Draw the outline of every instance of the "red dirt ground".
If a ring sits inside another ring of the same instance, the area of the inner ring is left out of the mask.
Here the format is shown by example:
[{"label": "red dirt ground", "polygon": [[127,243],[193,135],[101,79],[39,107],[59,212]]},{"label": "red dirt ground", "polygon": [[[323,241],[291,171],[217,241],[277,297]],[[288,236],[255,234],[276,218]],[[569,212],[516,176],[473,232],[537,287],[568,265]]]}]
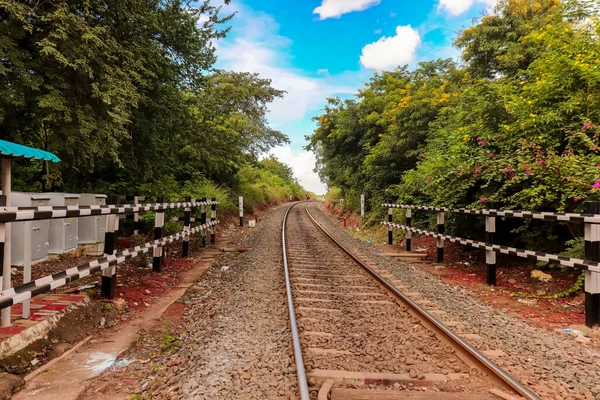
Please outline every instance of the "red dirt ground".
[{"label": "red dirt ground", "polygon": [[[154,273],[150,267],[141,268],[132,261],[121,264],[117,267],[117,286],[115,290],[115,299],[122,298],[127,302],[127,306],[134,313],[150,305],[165,292],[172,289],[178,284],[181,274],[193,267],[196,258],[204,250],[199,243],[195,243],[192,238],[190,242],[190,259],[179,258],[181,249],[181,240],[165,246],[165,254],[169,254],[163,259],[162,272],[158,274]],[[216,240],[224,239],[228,242],[235,242],[248,233],[250,229],[247,225],[248,219],[254,219],[254,215],[245,215],[246,226],[240,229],[238,216],[222,216],[221,222],[217,229]],[[96,287],[88,292],[92,297],[101,301],[100,292],[101,277],[96,275],[87,282],[83,280],[73,283],[76,288],[88,283],[96,284]],[[118,237],[118,250],[127,248],[132,246],[132,237]],[[255,209],[255,214],[261,217],[271,210],[273,206],[266,206]],[[172,311],[166,310],[167,313],[174,312],[183,313],[184,305],[177,302]],[[62,266],[58,265],[56,271],[63,270]],[[149,236],[146,240],[154,240]]]}]

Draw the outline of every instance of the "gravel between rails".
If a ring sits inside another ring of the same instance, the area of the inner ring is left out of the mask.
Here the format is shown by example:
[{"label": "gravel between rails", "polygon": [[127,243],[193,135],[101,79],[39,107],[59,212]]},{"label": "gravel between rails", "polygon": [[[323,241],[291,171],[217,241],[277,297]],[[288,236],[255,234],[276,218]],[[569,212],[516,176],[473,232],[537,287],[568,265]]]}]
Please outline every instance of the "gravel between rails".
[{"label": "gravel between rails", "polygon": [[266,215],[242,245],[253,249],[245,254],[230,254],[228,259],[221,262],[221,266],[212,267],[195,286],[196,293],[190,295],[191,303],[184,313],[184,330],[178,337],[181,343],[178,348],[158,362],[166,368],[163,378],[151,377],[142,387],[142,394],[153,394],[152,398],[189,399],[296,399],[297,385],[285,292],[281,242],[281,224],[287,204]]},{"label": "gravel between rails", "polygon": [[[483,398],[488,398],[490,388],[504,389],[496,384],[489,377],[471,373],[471,367],[458,358],[450,346],[440,340],[402,305],[397,304],[392,296],[379,283],[325,236],[309,219],[302,204],[291,210],[287,225],[288,247],[288,259],[306,369],[309,373],[314,369],[408,374],[413,381],[406,385],[395,384],[394,389],[423,391],[422,386],[429,386],[428,391],[445,391],[449,386],[454,392],[458,386],[462,392],[477,393]],[[450,383],[442,381],[434,384],[421,384],[428,374],[442,374],[450,379]],[[318,390],[318,382],[314,382],[311,388]]]},{"label": "gravel between rails", "polygon": [[460,334],[475,334],[480,336],[481,340],[470,341],[480,350],[500,350],[504,353],[490,358],[544,399],[566,400],[583,399],[600,399],[600,352],[579,345],[570,338],[557,335],[538,328],[533,328],[514,318],[479,301],[463,289],[446,284],[424,271],[418,269],[403,261],[383,256],[380,251],[371,245],[348,235],[324,212],[318,203],[310,203],[309,209],[313,215],[334,237],[369,264],[387,270],[397,277],[412,291],[419,292],[422,300],[429,300],[435,305],[434,309],[443,312],[442,321],[450,320],[459,322],[459,327],[453,329]]}]

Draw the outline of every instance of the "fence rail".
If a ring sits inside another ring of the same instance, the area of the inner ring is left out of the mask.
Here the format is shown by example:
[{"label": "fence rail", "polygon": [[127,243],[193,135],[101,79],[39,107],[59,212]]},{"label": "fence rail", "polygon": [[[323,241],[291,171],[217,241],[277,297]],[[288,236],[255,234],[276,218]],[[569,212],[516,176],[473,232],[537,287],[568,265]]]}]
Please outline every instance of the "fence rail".
[{"label": "fence rail", "polygon": [[[579,268],[585,271],[585,280],[584,287],[586,298],[585,308],[586,316],[586,325],[590,327],[600,324],[600,213],[600,202],[585,202],[585,213],[565,213],[484,209],[480,210],[459,208],[452,208],[385,203],[381,205],[388,208],[388,220],[380,223],[388,228],[388,244],[393,245],[393,228],[405,230],[406,250],[410,252],[411,246],[412,233],[426,235],[437,239],[437,261],[441,263],[444,258],[444,240],[486,250],[486,284],[491,285],[496,285],[496,253],[502,253],[538,261],[550,262],[569,267]],[[551,222],[561,222],[584,223],[585,259],[579,259],[494,244],[494,238],[496,230],[496,217],[535,219]],[[485,242],[478,241],[445,234],[444,221],[446,212],[453,212],[462,214],[481,215],[485,217]],[[413,209],[420,210],[435,211],[437,215],[437,232],[412,227],[412,213]],[[398,224],[393,222],[393,208],[406,209],[406,224]]]},{"label": "fence rail", "polygon": [[204,202],[185,202],[173,203],[110,205],[87,205],[65,206],[49,206],[27,207],[5,207],[4,210],[0,210],[0,222],[18,222],[38,220],[106,215],[133,214],[148,211],[163,211],[171,209],[177,209],[211,205],[215,205],[219,203],[215,201],[208,201]]},{"label": "fence rail", "polygon": [[[115,194],[107,198],[110,204],[102,205],[52,206],[24,207],[0,207],[0,275],[3,279],[3,285],[0,293],[1,327],[10,326],[10,307],[15,304],[24,303],[23,314],[25,318],[29,316],[29,300],[33,297],[50,291],[99,271],[102,275],[101,296],[113,299],[116,282],[116,265],[137,256],[153,251],[152,271],[160,273],[163,256],[163,246],[182,238],[182,257],[188,257],[190,235],[202,231],[202,245],[206,244],[207,232],[210,232],[211,244],[215,243],[215,227],[220,223],[216,218],[217,199],[197,201],[187,197],[184,202],[166,202],[162,196],[157,198],[157,203],[136,204],[139,198],[134,198],[134,204],[115,204],[120,201]],[[24,280],[22,285],[12,287],[10,262],[5,265],[3,256],[6,247],[11,245],[8,232],[11,223],[64,218],[75,218],[106,215],[104,246],[104,256],[94,261],[34,280],[30,281],[31,263],[24,265]],[[154,240],[136,247],[117,252],[116,245],[119,226],[119,214],[134,214],[134,219],[141,212],[155,211]],[[164,237],[164,212],[173,209],[184,209],[183,230],[170,236]],[[191,212],[193,207],[201,207],[200,225],[191,228]],[[210,221],[207,221],[207,206],[211,207]]]},{"label": "fence rail", "polygon": [[450,235],[442,234],[394,223],[383,221],[381,224],[405,230],[409,230],[416,233],[436,238],[440,238],[452,242],[492,251],[537,261],[552,262],[568,267],[579,268],[596,272],[600,272],[600,262],[589,261],[540,252],[538,252],[501,245],[493,245],[480,241],[472,240]]},{"label": "fence rail", "polygon": [[393,208],[412,209],[425,210],[441,212],[451,212],[465,214],[480,215],[496,217],[518,218],[529,219],[536,219],[548,221],[575,222],[600,223],[600,214],[576,213],[543,212],[529,211],[502,210],[490,209],[476,209],[450,208],[427,206],[415,206],[399,204],[382,204],[383,207]]},{"label": "fence rail", "polygon": [[148,253],[149,251],[183,238],[186,234],[193,234],[207,229],[217,225],[220,221],[212,221],[192,228],[188,231],[184,231],[131,248],[116,253],[57,273],[40,278],[28,283],[5,290],[0,293],[0,310],[22,302],[33,297],[50,291],[74,281],[117,265],[142,254]]}]

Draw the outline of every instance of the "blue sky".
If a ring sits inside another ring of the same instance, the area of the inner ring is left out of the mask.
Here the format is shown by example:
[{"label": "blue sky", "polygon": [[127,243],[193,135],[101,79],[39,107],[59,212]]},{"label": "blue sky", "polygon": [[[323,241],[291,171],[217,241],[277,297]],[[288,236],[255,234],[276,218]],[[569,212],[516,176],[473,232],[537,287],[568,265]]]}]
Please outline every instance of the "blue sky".
[{"label": "blue sky", "polygon": [[292,141],[291,145],[273,149],[272,154],[291,166],[305,188],[320,194],[326,191],[314,172],[314,155],[301,149],[306,143],[303,136],[312,133],[315,125],[311,118],[321,113],[327,97],[350,97],[367,82],[374,71],[391,70],[400,65],[414,66],[420,61],[450,57],[458,60],[458,52],[451,44],[459,30],[469,26],[487,10],[495,4],[495,0],[233,0],[231,4],[223,8],[222,13],[238,12],[231,23],[231,31],[227,38],[217,43],[218,67],[228,70],[258,72],[262,77],[272,79],[274,87],[287,91],[285,98],[275,102],[270,106],[269,123],[288,135]]}]

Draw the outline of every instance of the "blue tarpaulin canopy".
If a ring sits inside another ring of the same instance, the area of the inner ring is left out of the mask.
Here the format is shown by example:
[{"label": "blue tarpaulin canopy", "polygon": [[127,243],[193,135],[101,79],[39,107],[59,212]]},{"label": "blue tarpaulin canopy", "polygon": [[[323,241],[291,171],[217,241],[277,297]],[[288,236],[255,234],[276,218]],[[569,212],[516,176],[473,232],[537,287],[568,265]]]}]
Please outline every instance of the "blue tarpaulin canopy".
[{"label": "blue tarpaulin canopy", "polygon": [[2,157],[17,158],[28,158],[33,159],[50,161],[57,162],[61,161],[57,156],[49,152],[18,144],[2,140],[0,140],[0,154]]}]

